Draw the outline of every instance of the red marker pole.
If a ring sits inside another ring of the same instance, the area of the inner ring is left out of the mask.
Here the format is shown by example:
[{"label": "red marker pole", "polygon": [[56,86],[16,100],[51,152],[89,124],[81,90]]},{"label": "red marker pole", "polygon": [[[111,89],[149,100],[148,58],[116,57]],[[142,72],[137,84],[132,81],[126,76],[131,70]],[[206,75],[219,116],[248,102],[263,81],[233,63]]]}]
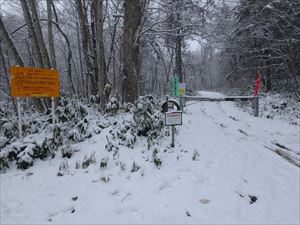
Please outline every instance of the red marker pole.
[{"label": "red marker pole", "polygon": [[255,98],[258,94],[261,84],[261,76],[259,72],[257,72],[256,77],[255,85],[254,92],[254,93]]},{"label": "red marker pole", "polygon": [[258,95],[261,84],[261,76],[259,72],[256,73],[256,78],[254,92],[254,98],[255,96],[254,100],[255,102],[254,109],[254,116],[257,117],[259,116],[259,99]]}]

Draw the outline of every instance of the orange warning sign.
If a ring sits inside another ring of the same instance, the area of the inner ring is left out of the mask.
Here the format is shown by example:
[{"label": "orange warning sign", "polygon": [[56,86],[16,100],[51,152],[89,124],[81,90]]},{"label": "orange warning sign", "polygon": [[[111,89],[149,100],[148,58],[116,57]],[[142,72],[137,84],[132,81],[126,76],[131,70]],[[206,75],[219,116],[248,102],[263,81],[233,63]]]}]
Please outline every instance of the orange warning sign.
[{"label": "orange warning sign", "polygon": [[59,97],[59,76],[57,70],[43,69],[39,68],[21,67],[11,67],[10,69],[11,97]]}]

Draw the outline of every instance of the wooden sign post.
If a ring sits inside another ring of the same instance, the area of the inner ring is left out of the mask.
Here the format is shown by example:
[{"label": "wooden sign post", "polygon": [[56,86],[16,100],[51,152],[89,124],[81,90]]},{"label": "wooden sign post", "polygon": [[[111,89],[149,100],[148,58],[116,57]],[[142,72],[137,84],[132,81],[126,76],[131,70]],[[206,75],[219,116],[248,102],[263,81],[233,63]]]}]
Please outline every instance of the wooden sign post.
[{"label": "wooden sign post", "polygon": [[51,97],[52,103],[52,123],[54,124],[55,120],[54,119],[54,97],[59,97],[59,77],[58,70],[37,68],[23,67],[14,66],[10,68],[10,73],[11,97],[17,97],[18,105],[19,130],[20,139],[22,139],[21,111],[20,97]]}]

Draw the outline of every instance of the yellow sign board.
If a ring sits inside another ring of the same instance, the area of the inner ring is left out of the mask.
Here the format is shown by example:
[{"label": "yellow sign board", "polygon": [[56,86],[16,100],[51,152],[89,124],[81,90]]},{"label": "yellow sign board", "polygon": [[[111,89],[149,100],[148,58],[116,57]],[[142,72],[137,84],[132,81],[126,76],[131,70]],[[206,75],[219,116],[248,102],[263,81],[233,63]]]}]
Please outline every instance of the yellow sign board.
[{"label": "yellow sign board", "polygon": [[39,68],[21,67],[11,67],[10,69],[11,97],[59,97],[59,75],[57,70],[43,69]]},{"label": "yellow sign board", "polygon": [[186,83],[178,83],[178,86],[179,96],[184,96],[186,92]]}]

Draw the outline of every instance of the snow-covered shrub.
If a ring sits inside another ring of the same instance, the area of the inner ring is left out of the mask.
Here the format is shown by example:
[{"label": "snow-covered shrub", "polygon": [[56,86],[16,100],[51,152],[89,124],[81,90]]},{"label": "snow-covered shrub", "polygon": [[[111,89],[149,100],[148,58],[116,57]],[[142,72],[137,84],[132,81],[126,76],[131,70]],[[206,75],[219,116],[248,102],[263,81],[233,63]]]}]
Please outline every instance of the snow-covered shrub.
[{"label": "snow-covered shrub", "polygon": [[5,137],[1,137],[0,135],[0,149],[4,147],[9,143],[9,139]]},{"label": "snow-covered shrub", "polygon": [[137,125],[137,135],[140,136],[147,136],[148,148],[156,143],[156,139],[161,135],[162,135],[162,129],[164,126],[162,115],[161,115],[159,103],[155,101],[155,99],[151,96],[142,96],[144,97],[139,97],[134,106],[135,106],[133,110],[134,115],[134,119]]},{"label": "snow-covered shrub", "polygon": [[102,169],[107,167],[108,162],[109,158],[107,156],[106,158],[102,158],[100,162],[100,168]]},{"label": "snow-covered shrub", "polygon": [[111,84],[107,83],[106,82],[104,89],[104,91],[106,99],[108,99],[110,95],[110,93],[111,93],[113,89]]},{"label": "snow-covered shrub", "polygon": [[128,129],[121,129],[120,132],[117,133],[117,135],[119,139],[119,144],[127,146],[128,148],[132,148],[132,150],[136,141],[136,134],[134,128],[130,128]]},{"label": "snow-covered shrub", "polygon": [[85,156],[83,161],[82,164],[82,168],[85,169],[88,167],[89,167],[89,165],[96,163],[95,154],[95,152],[94,152],[90,154],[90,156],[85,155],[87,156]]},{"label": "snow-covered shrub", "polygon": [[24,153],[26,154],[23,154],[19,157],[17,158],[19,158],[17,162],[18,166],[18,169],[20,169],[24,170],[32,166],[33,164],[33,159],[28,153]]},{"label": "snow-covered shrub", "polygon": [[[32,157],[35,158],[45,159],[46,158],[52,153],[50,146],[50,144],[51,140],[46,138],[45,139],[43,142],[41,146],[35,145],[33,148],[33,153]],[[53,156],[54,152],[52,155]]]},{"label": "snow-covered shrub", "polygon": [[65,158],[71,158],[74,153],[74,149],[69,145],[65,146],[63,146],[61,150],[62,156],[63,158],[67,157]]},{"label": "snow-covered shrub", "polygon": [[100,96],[98,95],[91,95],[90,100],[91,103],[94,104],[99,104],[100,100]]},{"label": "snow-covered shrub", "polygon": [[70,142],[76,143],[80,142],[84,140],[84,136],[76,129],[75,128],[68,131],[68,138]]},{"label": "snow-covered shrub", "polygon": [[101,178],[100,176],[100,181],[102,181],[104,183],[108,183],[110,179],[108,176],[102,176]]},{"label": "snow-covered shrub", "polygon": [[131,170],[132,174],[133,173],[139,170],[141,167],[136,164],[136,162],[133,162],[133,163]]},{"label": "snow-covered shrub", "polygon": [[[52,116],[49,112],[46,114],[40,114],[29,107],[24,106],[22,126],[24,141],[18,141],[18,121],[13,113],[1,109],[0,126],[0,159],[3,163],[2,169],[7,167],[14,164],[9,162],[16,162],[17,167],[24,169],[27,168],[33,164],[35,159],[45,159],[49,157],[53,157],[55,153],[60,147],[69,146],[74,143],[77,143],[89,138],[95,134],[99,134],[101,130],[111,125],[109,121],[100,117],[96,120],[98,112],[93,105],[88,105],[77,98],[67,98],[62,92],[56,109],[56,125],[52,126]],[[30,145],[35,147],[32,147],[32,152],[25,152],[21,154]]]},{"label": "snow-covered shrub", "polygon": [[8,167],[9,169],[8,161],[9,163],[8,157],[7,159],[8,153],[4,151],[2,152],[1,150],[0,155],[0,173],[1,171],[5,172]]},{"label": "snow-covered shrub", "polygon": [[[162,118],[160,111],[160,107],[158,102],[156,102],[152,96],[145,96],[138,98],[134,105],[130,104],[127,104],[128,107],[128,113],[125,114],[112,129],[110,132],[114,141],[119,145],[124,145],[130,148],[133,148],[138,136],[146,136],[148,143],[148,149],[150,149],[150,146],[154,145],[159,137],[162,135],[162,129],[164,126]],[[108,140],[108,143],[105,148],[110,152],[114,146],[111,141]]]},{"label": "snow-covered shrub", "polygon": [[111,97],[108,103],[107,103],[105,112],[109,114],[110,115],[116,115],[119,109],[119,105],[118,100],[116,97],[112,97],[112,99]]},{"label": "snow-covered shrub", "polygon": [[[259,96],[259,116],[270,119],[277,119],[282,120],[294,125],[299,125],[300,113],[300,101],[294,95],[287,93],[274,93],[270,92],[266,93],[262,91]],[[241,102],[236,104],[244,110],[242,111],[246,111],[252,114],[253,110],[252,106],[250,102]]]},{"label": "snow-covered shrub", "polygon": [[113,151],[115,151],[113,152],[118,151],[119,148],[118,147],[116,143],[113,142],[115,141],[109,140],[108,136],[106,136],[107,144],[105,146],[105,150],[109,152]]},{"label": "snow-covered shrub", "polygon": [[[120,145],[124,145],[130,148],[133,148],[136,141],[136,125],[134,121],[133,120],[132,116],[128,116],[130,117],[126,117],[121,121],[117,124],[116,125],[110,132],[114,141],[118,144]],[[113,148],[112,142],[108,143],[110,142],[108,141],[107,147],[108,151],[110,148]]]},{"label": "snow-covered shrub", "polygon": [[[16,120],[13,120],[13,118],[1,118],[0,121],[0,136],[4,137],[10,140],[14,137],[18,136],[18,125]],[[1,146],[0,148],[1,150]]]},{"label": "snow-covered shrub", "polygon": [[200,154],[195,150],[193,154],[192,159],[194,161],[199,161]]},{"label": "snow-covered shrub", "polygon": [[79,160],[78,159],[75,163],[75,169],[80,169],[81,168],[81,164]]},{"label": "snow-covered shrub", "polygon": [[61,128],[59,126],[55,126],[53,130],[53,138],[52,143],[56,145],[56,147],[57,147],[63,144],[63,136],[62,138]]},{"label": "snow-covered shrub", "polygon": [[37,146],[35,144],[31,143],[22,143],[22,149],[23,149],[17,156],[17,162],[18,168],[23,170],[28,168],[33,165],[33,160],[34,154],[37,150]]},{"label": "snow-covered shrub", "polygon": [[153,155],[153,161],[156,167],[159,168],[161,167],[162,163],[161,159],[158,157],[158,150],[156,149],[154,149],[153,153],[152,157]]},{"label": "snow-covered shrub", "polygon": [[68,161],[64,161],[60,164],[59,168],[59,172],[58,170],[57,176],[63,176],[69,173],[69,166],[67,162]]}]

